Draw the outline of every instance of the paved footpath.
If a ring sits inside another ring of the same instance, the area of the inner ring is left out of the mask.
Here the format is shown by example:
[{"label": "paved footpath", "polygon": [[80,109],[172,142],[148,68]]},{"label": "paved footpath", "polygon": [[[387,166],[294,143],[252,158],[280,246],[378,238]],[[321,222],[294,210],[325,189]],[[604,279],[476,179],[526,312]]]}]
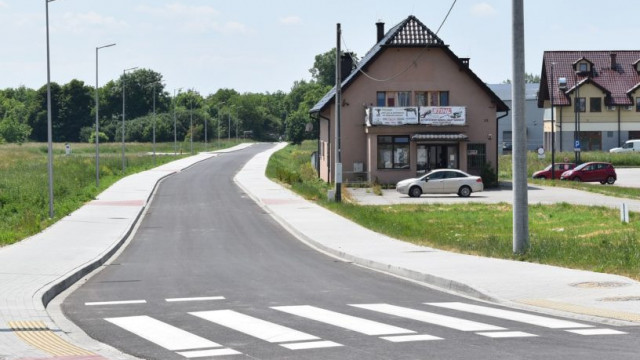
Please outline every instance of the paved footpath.
[{"label": "paved footpath", "polygon": [[[558,313],[605,322],[609,324],[640,324],[640,283],[624,277],[535,264],[457,254],[401,242],[361,227],[313,203],[307,201],[265,177],[264,173],[269,156],[286,144],[280,144],[270,150],[257,155],[237,174],[235,180],[244,190],[279,222],[303,241],[331,255],[457,293],[525,308],[544,308],[546,312]],[[44,308],[57,294],[105,262],[124,242],[144,210],[156,185],[161,179],[218,154],[204,153],[167,164],[123,179],[102,193],[94,200],[39,234],[15,244],[0,249],[0,359],[41,360],[49,359],[68,360],[134,359],[106,345],[93,341],[57,314],[54,305]]]}]

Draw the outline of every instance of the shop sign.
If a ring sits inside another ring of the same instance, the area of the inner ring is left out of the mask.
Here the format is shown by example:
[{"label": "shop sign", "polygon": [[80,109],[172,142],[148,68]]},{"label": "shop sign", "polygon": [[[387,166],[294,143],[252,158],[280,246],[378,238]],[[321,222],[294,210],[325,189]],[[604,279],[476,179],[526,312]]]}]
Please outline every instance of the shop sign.
[{"label": "shop sign", "polygon": [[438,107],[419,107],[420,120],[420,124],[436,126],[461,126],[466,124],[466,107],[454,107],[440,106]]},{"label": "shop sign", "polygon": [[367,123],[371,125],[415,125],[419,124],[418,117],[419,112],[418,107],[372,107],[366,109],[366,113]]}]

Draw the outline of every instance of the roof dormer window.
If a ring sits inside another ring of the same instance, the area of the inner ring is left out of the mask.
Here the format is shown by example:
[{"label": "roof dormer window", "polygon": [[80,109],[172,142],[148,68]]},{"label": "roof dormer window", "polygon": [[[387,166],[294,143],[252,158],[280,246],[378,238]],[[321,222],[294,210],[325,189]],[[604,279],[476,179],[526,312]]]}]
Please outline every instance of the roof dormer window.
[{"label": "roof dormer window", "polygon": [[582,62],[578,64],[578,72],[583,73],[589,72],[588,71],[588,63],[584,62]]},{"label": "roof dormer window", "polygon": [[573,67],[576,74],[583,75],[587,75],[591,73],[593,67],[593,63],[584,57],[582,57],[573,63]]}]

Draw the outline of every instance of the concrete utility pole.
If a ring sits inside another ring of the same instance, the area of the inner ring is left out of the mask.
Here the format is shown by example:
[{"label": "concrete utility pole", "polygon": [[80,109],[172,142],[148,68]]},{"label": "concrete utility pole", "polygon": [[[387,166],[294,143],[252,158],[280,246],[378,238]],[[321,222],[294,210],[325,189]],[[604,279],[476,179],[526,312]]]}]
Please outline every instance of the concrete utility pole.
[{"label": "concrete utility pole", "polygon": [[341,125],[341,45],[340,47],[341,39],[341,26],[338,22],[337,27],[336,61],[336,72],[335,81],[336,85],[335,102],[336,133],[335,150],[336,155],[335,172],[335,202],[341,202],[342,165],[341,160],[341,143],[340,145],[341,137],[340,131]]},{"label": "concrete utility pole", "polygon": [[49,217],[54,218],[54,193],[53,188],[54,187],[53,180],[53,157],[52,134],[52,108],[51,97],[50,74],[50,53],[49,30],[49,10],[48,3],[56,0],[45,0],[46,14],[46,31],[47,65],[47,127],[48,149],[48,179],[49,201]]},{"label": "concrete utility pole", "polygon": [[512,167],[513,187],[513,253],[518,254],[524,253],[528,250],[529,244],[527,174],[526,126],[525,117],[525,83],[524,76],[525,72],[524,49],[524,27],[523,0],[512,0],[512,41],[513,83],[512,92],[513,118],[512,122],[513,136],[513,163]]}]

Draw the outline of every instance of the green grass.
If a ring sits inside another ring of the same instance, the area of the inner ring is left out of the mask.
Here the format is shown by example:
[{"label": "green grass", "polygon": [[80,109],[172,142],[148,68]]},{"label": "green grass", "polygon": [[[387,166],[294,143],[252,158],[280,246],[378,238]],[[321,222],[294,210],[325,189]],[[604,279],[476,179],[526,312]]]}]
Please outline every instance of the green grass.
[{"label": "green grass", "polygon": [[[268,176],[280,181],[295,180],[292,184],[292,190],[305,189],[304,196],[370,229],[404,241],[451,251],[476,255],[533,262],[586,270],[618,274],[640,280],[640,214],[630,213],[630,223],[620,223],[619,210],[602,207],[579,206],[565,203],[550,205],[533,205],[529,207],[530,250],[524,255],[514,255],[512,249],[512,208],[510,204],[471,204],[449,205],[439,204],[376,206],[363,206],[347,202],[337,203],[326,201],[326,196],[321,196],[328,186],[314,178],[306,185],[301,177],[292,176],[274,177],[274,167],[279,166],[291,173],[298,172],[295,166],[305,166],[311,152],[315,150],[314,143],[307,144],[300,146],[290,146],[273,155],[267,171]],[[309,188],[314,189],[316,196],[309,196]]]},{"label": "green grass", "polygon": [[[122,173],[122,143],[106,143],[100,145],[100,187],[96,189],[95,158],[95,144],[71,144],[72,154],[66,157],[64,144],[54,144],[54,160],[53,164],[54,186],[54,219],[49,219],[48,164],[48,153],[47,144],[39,143],[29,143],[21,145],[9,144],[0,144],[0,246],[11,244],[39,232],[94,198],[98,194],[124,176],[152,168],[177,159],[173,155],[174,143],[156,144],[156,153],[170,153],[170,156],[157,156],[155,161],[149,154],[152,150],[152,144],[136,143],[125,143],[126,155],[126,173]],[[206,149],[226,148],[238,143],[232,140],[232,142],[210,143]],[[179,143],[178,157],[187,156],[190,150],[190,143]],[[204,143],[194,143],[194,152],[204,150]]]}]

